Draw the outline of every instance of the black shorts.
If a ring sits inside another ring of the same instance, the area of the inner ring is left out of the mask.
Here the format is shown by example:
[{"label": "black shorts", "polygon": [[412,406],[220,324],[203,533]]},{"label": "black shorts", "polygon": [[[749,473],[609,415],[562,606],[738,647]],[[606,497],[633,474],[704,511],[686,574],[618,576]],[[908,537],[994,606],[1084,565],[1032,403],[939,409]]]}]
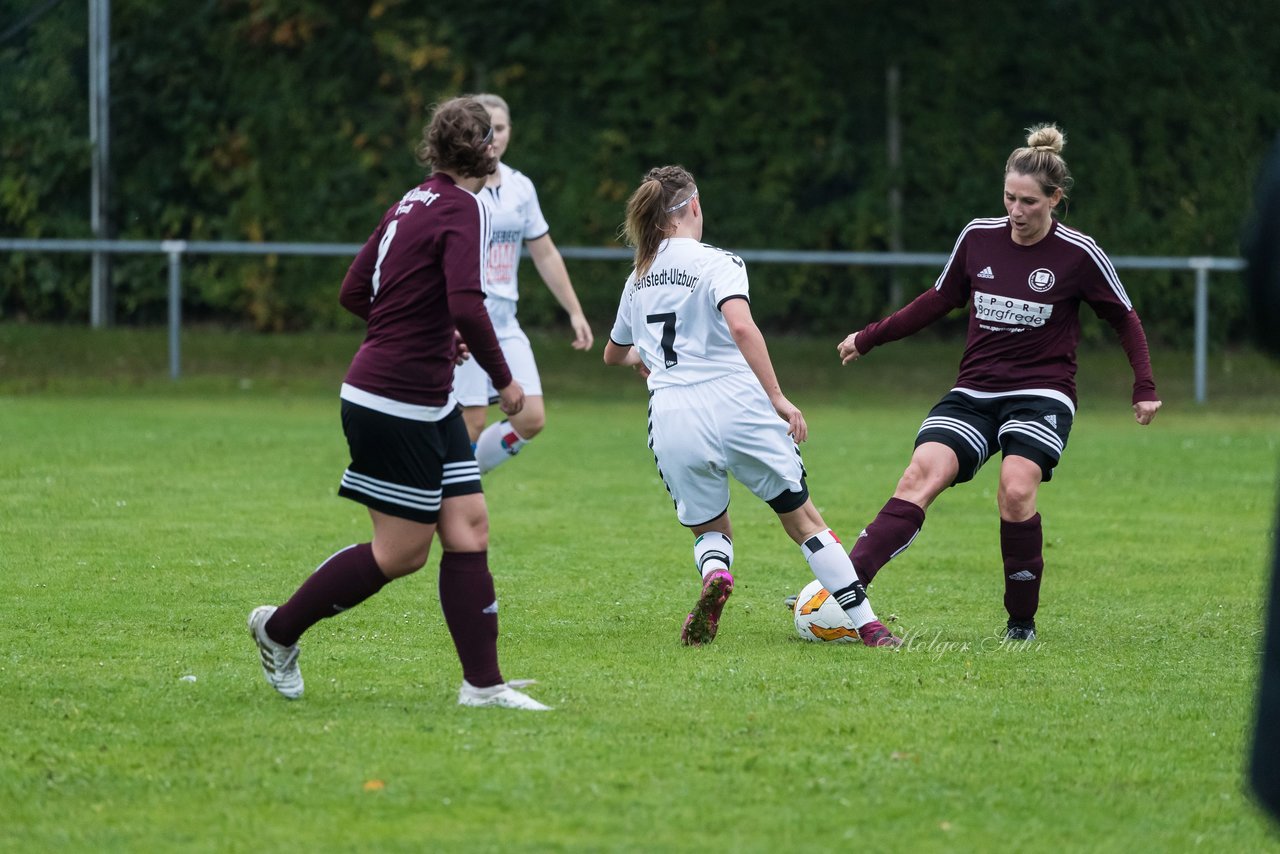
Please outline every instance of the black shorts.
[{"label": "black shorts", "polygon": [[442,499],[482,492],[479,470],[460,409],[456,408],[446,417],[436,422],[408,419],[390,415],[343,400],[341,404],[342,423],[352,461],[342,477],[339,495],[393,516],[430,524],[437,523]]},{"label": "black shorts", "polygon": [[998,446],[1005,456],[1014,455],[1030,459],[1041,467],[1043,482],[1049,481],[1066,445],[1073,421],[1072,409],[1057,399],[1036,395],[1019,395],[1003,397],[979,398],[954,390],[943,397],[933,408],[922,424],[915,441],[916,448],[927,442],[938,442],[952,449],[959,460],[959,471],[953,485],[971,480]]}]

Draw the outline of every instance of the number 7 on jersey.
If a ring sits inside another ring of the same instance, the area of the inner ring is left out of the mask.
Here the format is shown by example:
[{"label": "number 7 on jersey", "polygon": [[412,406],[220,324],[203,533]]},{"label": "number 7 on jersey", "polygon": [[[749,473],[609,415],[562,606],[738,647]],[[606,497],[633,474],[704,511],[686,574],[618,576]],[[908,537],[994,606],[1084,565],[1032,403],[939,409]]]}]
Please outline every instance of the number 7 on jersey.
[{"label": "number 7 on jersey", "polygon": [[678,357],[674,348],[676,316],[673,312],[646,315],[646,324],[662,323],[661,347],[663,352],[665,367],[669,369],[675,366],[678,362]]}]

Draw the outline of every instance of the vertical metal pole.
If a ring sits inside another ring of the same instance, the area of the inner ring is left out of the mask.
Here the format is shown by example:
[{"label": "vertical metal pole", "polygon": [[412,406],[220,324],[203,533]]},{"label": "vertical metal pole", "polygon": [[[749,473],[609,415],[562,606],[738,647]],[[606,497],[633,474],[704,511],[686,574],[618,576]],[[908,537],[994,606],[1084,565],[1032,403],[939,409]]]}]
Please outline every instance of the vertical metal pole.
[{"label": "vertical metal pole", "polygon": [[[889,201],[889,250],[896,253],[902,252],[901,215],[902,204],[901,177],[901,127],[899,111],[900,68],[896,64],[888,66],[886,81],[887,113],[887,155],[890,178]],[[892,266],[890,276],[889,301],[893,310],[903,303],[902,285],[897,266]]]},{"label": "vertical metal pole", "polygon": [[1195,400],[1197,404],[1204,404],[1206,400],[1206,388],[1208,320],[1208,267],[1202,264],[1196,264],[1200,259],[1192,259],[1196,274],[1195,301],[1195,340],[1194,344],[1195,360]]},{"label": "vertical metal pole", "polygon": [[[109,184],[109,63],[110,41],[110,0],[89,0],[89,58],[91,169],[90,225],[94,239],[103,240],[110,238],[110,226],[108,216]],[[92,255],[90,312],[92,328],[100,328],[112,325],[114,301],[110,281],[110,255],[95,250]]]},{"label": "vertical metal pole", "polygon": [[186,246],[185,241],[165,241],[162,245],[169,257],[168,274],[169,285],[168,312],[169,316],[168,331],[170,378],[175,381],[180,378],[181,283],[181,259]]}]

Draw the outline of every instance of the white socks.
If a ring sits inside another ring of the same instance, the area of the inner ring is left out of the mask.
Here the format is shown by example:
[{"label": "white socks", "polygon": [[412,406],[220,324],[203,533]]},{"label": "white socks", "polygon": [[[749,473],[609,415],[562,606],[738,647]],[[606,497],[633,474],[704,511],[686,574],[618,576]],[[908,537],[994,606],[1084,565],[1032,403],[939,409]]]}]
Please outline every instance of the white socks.
[{"label": "white socks", "polygon": [[864,587],[858,578],[852,562],[842,544],[829,528],[808,538],[800,546],[814,575],[841,605],[858,629],[876,619]]},{"label": "white socks", "polygon": [[728,537],[719,532],[711,531],[698,536],[694,544],[694,552],[695,564],[704,580],[707,575],[716,570],[730,570],[732,565],[734,553],[732,542]]},{"label": "white socks", "polygon": [[482,475],[514,456],[529,441],[519,436],[507,419],[494,423],[485,428],[477,440],[475,448],[475,455]]}]

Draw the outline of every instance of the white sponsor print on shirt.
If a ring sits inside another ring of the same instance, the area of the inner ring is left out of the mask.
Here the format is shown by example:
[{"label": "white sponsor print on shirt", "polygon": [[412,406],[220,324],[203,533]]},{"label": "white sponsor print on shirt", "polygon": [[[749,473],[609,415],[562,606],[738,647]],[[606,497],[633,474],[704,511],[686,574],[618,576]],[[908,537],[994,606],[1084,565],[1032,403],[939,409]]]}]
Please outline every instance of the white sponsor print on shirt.
[{"label": "white sponsor print on shirt", "polygon": [[420,202],[425,206],[429,206],[441,195],[429,189],[414,188],[407,192],[402,198],[396,213],[397,217],[411,211],[413,207],[413,202]]},{"label": "white sponsor print on shirt", "polygon": [[975,313],[978,320],[1015,326],[1042,327],[1048,322],[1053,310],[1053,305],[1026,300],[995,295],[975,290],[973,300]]}]

